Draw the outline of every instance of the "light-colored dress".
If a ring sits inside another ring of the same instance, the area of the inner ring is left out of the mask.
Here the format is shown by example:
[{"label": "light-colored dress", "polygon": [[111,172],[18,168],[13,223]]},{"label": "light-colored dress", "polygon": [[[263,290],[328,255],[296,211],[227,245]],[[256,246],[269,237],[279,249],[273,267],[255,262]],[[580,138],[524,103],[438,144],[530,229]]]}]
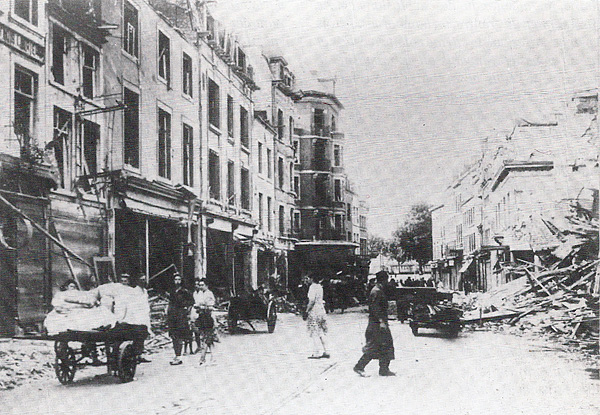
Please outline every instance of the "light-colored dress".
[{"label": "light-colored dress", "polygon": [[307,319],[307,327],[311,336],[319,336],[327,332],[327,328],[326,315],[323,298],[323,288],[320,284],[312,283],[308,292],[308,297],[309,303],[314,300],[314,307],[309,311]]},{"label": "light-colored dress", "polygon": [[94,306],[95,302],[93,298],[88,292],[75,290],[67,290],[56,293],[52,301],[54,309],[49,313],[44,321],[44,325],[49,335],[52,335],[69,330],[86,331],[103,327],[113,327],[116,322],[115,316],[106,307],[100,306]]}]

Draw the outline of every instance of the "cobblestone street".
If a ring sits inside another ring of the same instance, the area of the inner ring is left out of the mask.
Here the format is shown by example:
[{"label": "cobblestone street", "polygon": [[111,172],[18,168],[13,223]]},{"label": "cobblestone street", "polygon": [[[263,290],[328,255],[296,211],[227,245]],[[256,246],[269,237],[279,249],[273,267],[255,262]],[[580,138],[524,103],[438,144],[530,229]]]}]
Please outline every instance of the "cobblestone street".
[{"label": "cobblestone street", "polygon": [[172,351],[169,347],[151,356],[152,363],[139,365],[135,381],[125,384],[104,375],[104,368],[87,368],[77,372],[73,386],[63,386],[55,379],[44,379],[0,394],[4,414],[104,414],[304,414],[308,413],[355,414],[463,414],[598,414],[599,381],[590,378],[586,366],[571,355],[547,350],[545,346],[515,336],[481,331],[465,332],[456,339],[448,339],[425,329],[422,336],[414,337],[407,324],[391,321],[396,349],[396,359],[391,366],[398,376],[394,378],[378,377],[376,361],[367,367],[370,378],[359,378],[351,369],[359,355],[366,322],[366,314],[353,312],[328,315],[332,358],[312,361],[307,359],[310,346],[303,321],[297,315],[281,314],[274,334],[269,334],[260,322],[255,325],[258,332],[223,337],[210,360],[200,368],[197,356],[184,356],[184,365],[174,367],[168,365]]}]

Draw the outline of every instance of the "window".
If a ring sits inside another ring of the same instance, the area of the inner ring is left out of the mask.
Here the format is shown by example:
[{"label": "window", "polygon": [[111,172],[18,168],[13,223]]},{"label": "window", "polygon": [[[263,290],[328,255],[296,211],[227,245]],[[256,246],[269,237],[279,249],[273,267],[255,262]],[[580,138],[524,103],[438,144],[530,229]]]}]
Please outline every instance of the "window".
[{"label": "window", "polygon": [[296,195],[297,198],[301,197],[300,196],[300,177],[298,176],[294,176],[294,191]]},{"label": "window", "polygon": [[15,67],[14,102],[14,132],[20,142],[21,149],[28,149],[31,143],[30,141],[34,131],[36,98],[37,76],[19,67]]},{"label": "window", "polygon": [[337,232],[341,232],[342,230],[342,222],[343,216],[339,214],[336,214],[335,217],[335,224],[334,222],[335,229]]},{"label": "window", "polygon": [[284,206],[279,206],[279,233],[282,237],[285,233],[285,213]]},{"label": "window", "polygon": [[209,150],[209,197],[216,200],[220,200],[220,167],[219,156],[214,150]]},{"label": "window", "polygon": [[248,112],[244,107],[240,106],[240,137],[241,145],[246,148],[249,149],[249,133]]},{"label": "window", "polygon": [[227,164],[227,194],[228,204],[233,206],[235,203],[235,166],[233,161],[229,160]]},{"label": "window", "polygon": [[193,96],[193,81],[192,83],[193,75],[193,69],[192,58],[184,52],[183,54],[182,63],[183,79],[183,83],[182,90],[183,88],[183,93],[191,97]]},{"label": "window", "polygon": [[242,209],[250,210],[250,183],[249,170],[243,167],[241,169],[241,205]]},{"label": "window", "polygon": [[341,146],[336,144],[335,146],[334,144],[334,166],[339,167],[340,167],[342,163],[341,160]]},{"label": "window", "polygon": [[83,65],[82,70],[83,90],[82,92],[84,97],[92,99],[94,96],[96,81],[96,77],[97,67],[99,59],[99,55],[97,51],[87,45],[83,45]]},{"label": "window", "polygon": [[271,197],[267,197],[267,223],[268,231],[271,232],[272,230],[272,199]]},{"label": "window", "polygon": [[289,217],[290,225],[289,230],[290,228],[290,233],[292,233],[294,229],[294,210],[295,209],[291,208],[289,210]]},{"label": "window", "polygon": [[37,27],[38,21],[38,0],[14,0],[14,11],[17,16]]},{"label": "window", "polygon": [[264,228],[263,217],[263,194],[259,192],[258,197],[258,205],[259,225],[259,229],[263,229]]},{"label": "window", "polygon": [[290,142],[293,142],[294,126],[294,119],[290,115],[288,124],[289,132],[289,138]]},{"label": "window", "polygon": [[228,95],[227,98],[227,116],[228,116],[227,120],[228,134],[230,137],[234,137],[234,106],[233,99],[232,97]]},{"label": "window", "polygon": [[72,113],[68,112],[57,107],[54,107],[54,129],[52,145],[60,176],[60,180],[59,187],[65,188],[68,183],[67,177],[69,173],[68,159],[67,157],[71,143],[72,127]]},{"label": "window", "polygon": [[66,50],[66,32],[56,25],[52,25],[52,61],[51,72],[55,82],[64,85],[64,58]]},{"label": "window", "polygon": [[339,179],[335,179],[334,184],[334,193],[335,201],[341,201],[342,197],[341,188],[341,180]]},{"label": "window", "polygon": [[290,191],[293,191],[294,189],[293,176],[294,178],[294,167],[293,163],[290,163],[289,166],[289,176],[290,180],[289,181]]},{"label": "window", "polygon": [[299,232],[300,231],[301,223],[301,216],[300,212],[294,212],[294,230],[295,232]]},{"label": "window", "polygon": [[170,86],[170,39],[160,31],[159,32],[158,40],[159,44],[158,69],[158,73],[159,77],[166,81],[168,86]]},{"label": "window", "polygon": [[284,165],[283,158],[279,157],[278,160],[278,179],[279,189],[283,190],[284,186]]},{"label": "window", "polygon": [[262,156],[263,150],[263,144],[262,142],[258,142],[258,173],[261,174],[263,173],[263,154]]},{"label": "window", "polygon": [[283,141],[284,137],[285,126],[284,121],[284,115],[282,110],[278,108],[277,117],[277,137],[278,139]]},{"label": "window", "polygon": [[336,119],[335,115],[332,115],[331,122],[331,131],[334,132],[336,131]]},{"label": "window", "polygon": [[218,129],[220,126],[219,91],[219,87],[213,80],[209,79],[209,91],[208,95],[209,103],[209,110],[208,108],[209,116],[209,123]]},{"label": "window", "polygon": [[327,195],[328,191],[328,176],[325,174],[318,174],[315,178],[315,201],[317,205],[323,206],[328,204],[328,199]]},{"label": "window", "polygon": [[456,225],[456,237],[457,245],[460,246],[462,245],[463,241],[462,228],[462,224],[458,224],[460,225]]},{"label": "window", "polygon": [[81,153],[77,155],[80,162],[79,167],[78,175],[96,175],[98,172],[98,148],[100,137],[100,126],[93,122],[84,119],[82,126],[83,130],[81,136],[80,149]]},{"label": "window", "polygon": [[272,153],[271,149],[267,148],[267,172],[268,178],[272,178]]},{"label": "window", "polygon": [[162,109],[158,109],[158,128],[159,132],[158,141],[158,173],[160,177],[171,179],[171,115]]},{"label": "window", "polygon": [[183,124],[183,184],[189,186],[194,186],[194,165],[193,158],[194,160],[193,147],[193,128],[187,124]]},{"label": "window", "polygon": [[314,130],[314,135],[320,136],[324,136],[325,118],[324,109],[315,109],[314,112],[313,122]]},{"label": "window", "polygon": [[124,7],[123,14],[124,18],[123,31],[123,48],[130,56],[139,57],[138,52],[138,33],[139,29],[138,22],[138,10],[127,1],[124,1]]},{"label": "window", "polygon": [[246,56],[242,49],[240,48],[238,48],[237,61],[237,66],[243,71],[245,71],[246,67]]},{"label": "window", "polygon": [[124,103],[125,105],[123,121],[124,147],[124,163],[135,168],[140,168],[139,143],[139,95],[132,91],[124,87]]},{"label": "window", "polygon": [[295,163],[299,163],[300,158],[299,149],[299,142],[298,140],[294,140],[293,142],[294,156],[294,161]]}]

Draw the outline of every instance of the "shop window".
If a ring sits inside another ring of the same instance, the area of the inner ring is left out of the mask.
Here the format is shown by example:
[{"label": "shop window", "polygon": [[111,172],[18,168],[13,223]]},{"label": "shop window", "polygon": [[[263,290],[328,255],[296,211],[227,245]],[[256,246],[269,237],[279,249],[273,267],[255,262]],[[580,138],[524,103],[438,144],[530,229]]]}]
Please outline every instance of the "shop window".
[{"label": "shop window", "polygon": [[182,68],[183,73],[182,75],[183,79],[183,83],[182,90],[183,88],[183,93],[191,97],[193,96],[193,66],[191,57],[185,53],[183,53],[182,64]]},{"label": "shop window", "polygon": [[187,124],[183,124],[183,184],[189,186],[194,186],[194,167],[193,138],[193,128]]},{"label": "shop window", "polygon": [[123,33],[123,48],[130,56],[138,57],[138,34],[139,30],[138,15],[138,10],[127,1],[124,1],[124,5],[123,14],[124,18]]},{"label": "shop window", "polygon": [[171,179],[171,115],[160,108],[158,112],[159,135],[158,140],[158,173],[160,177]]},{"label": "shop window", "polygon": [[214,151],[209,149],[209,197],[216,200],[220,200],[220,166],[219,155]]},{"label": "shop window", "polygon": [[241,167],[241,205],[242,209],[250,210],[250,178],[248,169]]},{"label": "shop window", "polygon": [[158,40],[159,44],[158,52],[159,50],[158,63],[158,73],[159,77],[166,81],[168,86],[170,86],[170,80],[171,82],[170,73],[170,39],[165,35],[159,31]]},{"label": "shop window", "polygon": [[213,80],[209,79],[209,91],[208,95],[209,103],[209,107],[208,111],[209,113],[209,123],[218,129],[220,127],[219,92],[219,87]]},{"label": "shop window", "polygon": [[140,168],[139,144],[139,95],[132,91],[124,87],[124,94],[123,92],[125,106],[123,120],[124,124],[123,129],[124,151],[124,163],[132,167],[137,168]]}]

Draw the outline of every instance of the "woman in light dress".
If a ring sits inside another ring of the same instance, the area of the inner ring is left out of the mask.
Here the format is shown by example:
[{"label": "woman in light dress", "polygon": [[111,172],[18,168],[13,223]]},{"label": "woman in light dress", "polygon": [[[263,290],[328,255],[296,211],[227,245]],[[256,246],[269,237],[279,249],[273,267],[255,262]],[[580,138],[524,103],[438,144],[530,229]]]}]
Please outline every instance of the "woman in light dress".
[{"label": "woman in light dress", "polygon": [[308,330],[313,342],[313,353],[308,359],[314,359],[329,358],[330,356],[327,349],[325,336],[327,332],[326,314],[323,299],[323,288],[320,283],[322,278],[314,273],[309,276],[311,283],[308,292],[308,303],[306,311],[307,315],[307,324]]},{"label": "woman in light dress", "polygon": [[53,309],[47,316],[44,322],[44,325],[49,335],[57,334],[68,330],[87,331],[99,328],[107,327],[111,327],[115,325],[116,319],[113,313],[105,307],[101,306],[97,306],[95,299],[86,291],[79,291],[75,280],[68,280],[54,296],[52,302]]}]

